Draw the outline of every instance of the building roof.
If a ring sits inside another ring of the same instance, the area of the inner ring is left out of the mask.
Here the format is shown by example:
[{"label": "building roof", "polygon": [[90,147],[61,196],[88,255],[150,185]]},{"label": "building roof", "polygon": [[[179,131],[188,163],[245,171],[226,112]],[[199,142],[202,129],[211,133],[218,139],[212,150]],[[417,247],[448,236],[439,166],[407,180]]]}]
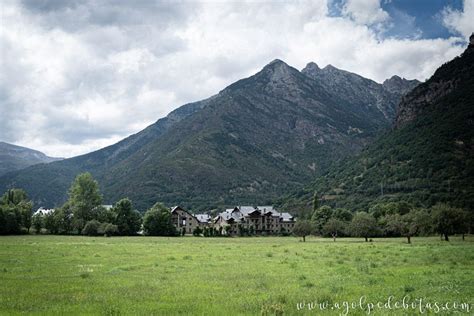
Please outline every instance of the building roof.
[{"label": "building roof", "polygon": [[194,215],[197,220],[202,223],[206,223],[210,221],[211,220],[211,216],[208,214],[196,214]]},{"label": "building roof", "polygon": [[231,220],[240,221],[251,214],[257,211],[260,215],[264,215],[270,213],[272,216],[279,217],[281,221],[286,222],[291,222],[295,219],[291,214],[287,213],[281,213],[274,209],[273,206],[260,206],[256,207],[250,206],[238,206],[236,207],[227,209],[223,212],[219,213],[217,217],[213,218],[216,220],[220,217],[224,220],[227,221]]},{"label": "building roof", "polygon": [[36,211],[35,211],[33,215],[46,215],[54,212],[56,210],[52,209],[45,209],[42,207],[41,207]]},{"label": "building roof", "polygon": [[294,220],[294,218],[291,214],[284,212],[285,213],[280,213],[280,216],[283,222],[290,222]]}]

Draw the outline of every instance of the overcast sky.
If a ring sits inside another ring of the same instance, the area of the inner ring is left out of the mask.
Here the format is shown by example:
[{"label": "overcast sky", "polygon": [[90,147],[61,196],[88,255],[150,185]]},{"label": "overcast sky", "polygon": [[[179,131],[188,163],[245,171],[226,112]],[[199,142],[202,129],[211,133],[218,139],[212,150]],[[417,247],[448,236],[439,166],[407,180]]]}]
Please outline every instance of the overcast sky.
[{"label": "overcast sky", "polygon": [[406,78],[424,80],[430,76],[438,66],[458,55],[465,49],[469,35],[474,29],[474,0],[461,1],[419,0],[343,0],[216,2],[112,0],[108,1],[50,0],[13,1],[1,0],[0,30],[0,140],[40,150],[51,156],[71,157],[104,147],[142,129],[181,105],[211,96],[238,79],[252,75],[276,57],[301,70],[310,60],[323,67],[328,64],[363,75],[379,82],[395,74]]}]

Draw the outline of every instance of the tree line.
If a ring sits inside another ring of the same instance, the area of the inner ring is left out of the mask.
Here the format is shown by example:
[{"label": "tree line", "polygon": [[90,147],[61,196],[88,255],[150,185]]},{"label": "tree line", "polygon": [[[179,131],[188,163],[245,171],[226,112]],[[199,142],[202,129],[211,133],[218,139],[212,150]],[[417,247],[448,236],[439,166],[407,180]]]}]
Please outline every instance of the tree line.
[{"label": "tree line", "polygon": [[[50,212],[32,214],[33,203],[27,198],[27,194],[22,189],[9,189],[0,199],[0,235],[29,233],[32,227],[36,233],[46,232],[52,234],[79,234],[91,236],[131,236],[139,234],[158,236],[176,236],[180,235],[173,224],[170,211],[161,203],[157,203],[143,215],[134,208],[131,200],[123,197],[110,208],[102,206],[103,199],[97,182],[90,173],[82,173],[75,178],[68,192],[69,199],[61,206]],[[392,202],[375,204],[366,212],[353,213],[343,208],[332,208],[326,205],[321,206],[315,193],[312,212],[303,215],[296,221],[293,234],[304,238],[309,235],[317,235],[334,238],[347,236],[362,237],[367,241],[373,237],[406,237],[409,244],[412,236],[424,236],[436,233],[449,242],[449,235],[460,234],[464,235],[474,231],[474,217],[472,213],[446,204],[438,204],[429,209],[416,208],[405,202]],[[222,236],[224,231],[210,227],[203,230],[199,227],[192,233],[196,236],[204,235],[206,237]]]},{"label": "tree line", "polygon": [[141,233],[147,235],[172,236],[179,235],[171,221],[171,215],[169,211],[164,205],[157,203],[142,216],[140,212],[135,210],[130,199],[124,198],[115,203],[110,209],[102,205],[103,199],[99,190],[99,186],[90,173],[82,173],[75,178],[68,192],[68,200],[61,206],[50,212],[38,212],[33,215],[32,209],[33,203],[29,201],[24,190],[18,189],[9,189],[0,200],[0,235],[28,233],[32,227],[36,233],[46,232],[52,234],[59,234],[64,235],[69,234],[95,236],[103,235],[108,236],[132,236]]},{"label": "tree line", "polygon": [[367,241],[373,237],[407,237],[407,243],[411,243],[411,238],[415,236],[425,236],[435,234],[439,234],[444,240],[449,241],[449,236],[455,234],[461,234],[464,241],[464,235],[474,231],[474,216],[471,212],[442,203],[437,204],[428,209],[415,207],[405,202],[397,202],[379,203],[371,206],[367,212],[358,212],[354,214],[345,208],[332,208],[326,205],[320,207],[316,193],[313,200],[313,211],[303,215],[301,220],[296,222],[293,234],[304,238],[309,235],[318,235],[328,237],[332,237],[335,242],[337,237],[351,236],[356,237],[362,237]]}]

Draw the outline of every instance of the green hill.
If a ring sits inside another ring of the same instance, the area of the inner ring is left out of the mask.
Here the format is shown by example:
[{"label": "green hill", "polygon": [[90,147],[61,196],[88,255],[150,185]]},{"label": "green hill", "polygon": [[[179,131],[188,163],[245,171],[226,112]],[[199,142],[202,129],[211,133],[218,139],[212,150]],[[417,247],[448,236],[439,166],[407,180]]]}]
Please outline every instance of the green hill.
[{"label": "green hill", "polygon": [[416,206],[428,207],[438,202],[446,202],[456,206],[474,209],[474,45],[471,44],[462,55],[441,66],[429,80],[418,86],[402,99],[392,130],[386,133],[365,149],[356,157],[348,158],[332,167],[324,176],[317,177],[313,183],[304,189],[284,198],[281,202],[291,209],[310,209],[314,192],[320,196],[325,204],[357,210],[366,210],[375,203],[393,201],[406,201]]}]

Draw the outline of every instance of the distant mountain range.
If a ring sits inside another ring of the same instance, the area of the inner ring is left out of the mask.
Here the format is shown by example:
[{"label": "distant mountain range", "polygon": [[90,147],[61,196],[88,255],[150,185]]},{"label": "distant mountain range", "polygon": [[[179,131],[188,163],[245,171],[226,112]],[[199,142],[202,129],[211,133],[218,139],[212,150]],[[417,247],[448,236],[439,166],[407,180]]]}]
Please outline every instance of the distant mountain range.
[{"label": "distant mountain range", "polygon": [[3,142],[0,141],[0,175],[2,175],[12,171],[23,169],[30,166],[42,163],[49,163],[55,161],[61,160],[63,158],[55,158],[46,156],[45,154],[39,151]]},{"label": "distant mountain range", "polygon": [[111,203],[122,197],[130,197],[139,209],[143,210],[158,201],[200,209],[242,203],[246,204],[269,203],[286,193],[302,187],[325,172],[333,162],[359,152],[390,126],[396,114],[396,107],[403,95],[419,83],[394,76],[381,84],[329,65],[321,70],[315,63],[309,63],[301,72],[280,60],[275,60],[251,77],[238,81],[206,100],[184,105],[140,132],[127,138],[116,144],[88,154],[44,165],[35,166],[0,177],[0,191],[13,185],[24,188],[37,205],[52,207],[66,201],[66,191],[77,173],[90,171],[100,183],[106,202]]},{"label": "distant mountain range", "polygon": [[357,157],[351,157],[331,167],[325,175],[317,178],[312,184],[282,200],[283,204],[290,209],[310,209],[314,192],[322,199],[322,203],[338,207],[346,207],[353,210],[366,210],[375,203],[403,200],[419,207],[429,207],[439,202],[443,202],[468,209],[474,209],[474,36],[471,36],[471,43],[462,55],[441,66],[430,79],[416,87],[402,99],[391,131],[387,132],[370,145]]}]

